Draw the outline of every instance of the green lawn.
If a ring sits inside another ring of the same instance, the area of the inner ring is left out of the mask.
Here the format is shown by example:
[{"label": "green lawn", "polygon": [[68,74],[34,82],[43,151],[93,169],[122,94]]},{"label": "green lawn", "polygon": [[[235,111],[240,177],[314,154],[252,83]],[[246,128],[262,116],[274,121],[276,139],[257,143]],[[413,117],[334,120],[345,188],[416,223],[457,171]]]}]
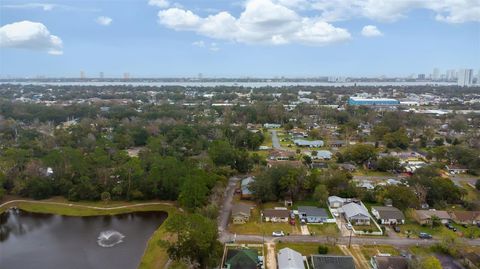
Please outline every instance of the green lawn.
[{"label": "green lawn", "polygon": [[334,223],[331,223],[327,224],[308,224],[308,230],[316,235],[331,235],[335,232],[338,236],[339,235],[339,231],[338,226]]},{"label": "green lawn", "polygon": [[[170,216],[178,211],[177,208],[172,205],[150,205],[127,208],[104,210],[81,207],[82,206],[92,206],[108,208],[111,207],[136,204],[132,202],[110,202],[107,204],[103,202],[69,202],[62,198],[54,198],[47,201],[61,202],[65,202],[65,205],[51,204],[40,204],[32,202],[17,202],[0,208],[0,212],[4,211],[9,207],[16,206],[21,209],[30,212],[45,213],[70,216],[87,216],[110,215],[142,211],[165,211]],[[139,269],[163,268],[168,260],[167,252],[159,245],[157,241],[168,239],[167,235],[163,225],[157,229],[149,240],[140,264]],[[184,267],[175,267],[178,268],[186,268]],[[146,203],[144,200],[142,203]]]},{"label": "green lawn", "polygon": [[465,182],[460,182],[461,186],[467,191],[467,195],[465,197],[466,200],[472,202],[476,202],[480,201],[480,191],[479,191],[474,188],[473,188]]},{"label": "green lawn", "polygon": [[[276,249],[277,251],[286,247],[287,247],[296,251],[300,252],[301,254],[305,256],[313,254],[318,254],[318,248],[320,244],[312,243],[296,243],[284,242],[280,242],[276,244]],[[343,256],[344,255],[342,252],[337,246],[327,245],[329,250],[327,254],[334,255],[339,255]]]},{"label": "green lawn", "polygon": [[396,256],[400,254],[398,250],[391,246],[387,245],[378,245],[372,246],[366,245],[361,247],[362,254],[363,254],[368,261],[371,257],[381,253],[384,254],[390,254],[394,256]]}]

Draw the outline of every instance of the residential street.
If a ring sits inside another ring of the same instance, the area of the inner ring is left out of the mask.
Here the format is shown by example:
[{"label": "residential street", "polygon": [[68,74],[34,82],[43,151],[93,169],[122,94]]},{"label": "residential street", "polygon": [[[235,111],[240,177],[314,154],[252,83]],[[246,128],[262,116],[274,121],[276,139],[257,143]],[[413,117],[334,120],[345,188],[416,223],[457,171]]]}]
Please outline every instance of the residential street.
[{"label": "residential street", "polygon": [[272,130],[270,131],[271,133],[272,145],[274,149],[281,150],[288,150],[284,148],[283,148],[280,143],[276,130]]},{"label": "residential street", "polygon": [[236,185],[241,179],[241,177],[230,177],[227,187],[225,191],[224,201],[218,218],[218,228],[220,236],[220,241],[224,242],[232,240],[232,235],[228,233],[227,228],[229,220],[230,213],[232,206],[232,202],[235,190]]}]

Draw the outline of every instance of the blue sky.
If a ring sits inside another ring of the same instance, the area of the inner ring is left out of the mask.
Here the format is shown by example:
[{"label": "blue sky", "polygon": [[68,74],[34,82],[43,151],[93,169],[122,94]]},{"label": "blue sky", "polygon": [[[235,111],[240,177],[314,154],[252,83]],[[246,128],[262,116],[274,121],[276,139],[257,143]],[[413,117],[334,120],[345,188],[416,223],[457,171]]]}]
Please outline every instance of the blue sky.
[{"label": "blue sky", "polygon": [[0,75],[5,76],[57,76],[78,77],[81,69],[90,77],[97,77],[100,71],[107,77],[118,77],[127,71],[134,77],[147,77],[196,76],[199,72],[206,76],[250,77],[343,75],[347,76],[408,75],[414,73],[431,73],[436,66],[444,73],[447,69],[480,68],[480,0],[394,0],[390,1],[372,0],[257,0],[241,1],[211,0],[173,0],[61,1],[43,1],[3,0],[0,4]]}]

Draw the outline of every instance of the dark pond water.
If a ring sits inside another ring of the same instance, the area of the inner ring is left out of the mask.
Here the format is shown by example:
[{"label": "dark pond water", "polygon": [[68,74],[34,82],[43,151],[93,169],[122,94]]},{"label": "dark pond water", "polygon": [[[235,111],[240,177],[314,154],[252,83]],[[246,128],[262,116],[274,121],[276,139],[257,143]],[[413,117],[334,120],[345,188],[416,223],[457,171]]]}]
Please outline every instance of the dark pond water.
[{"label": "dark pond water", "polygon": [[138,267],[148,240],[154,232],[163,222],[168,215],[164,212],[140,212],[108,216],[80,217],[71,217],[48,214],[31,213],[19,210],[10,210],[0,215],[0,269],[7,269],[103,269],[134,269]]}]

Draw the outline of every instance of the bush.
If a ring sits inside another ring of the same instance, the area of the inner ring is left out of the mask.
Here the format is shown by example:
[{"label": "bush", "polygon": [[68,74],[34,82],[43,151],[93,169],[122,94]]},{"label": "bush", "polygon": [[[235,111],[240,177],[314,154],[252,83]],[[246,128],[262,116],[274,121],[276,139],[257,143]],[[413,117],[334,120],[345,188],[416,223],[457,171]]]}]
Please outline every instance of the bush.
[{"label": "bush", "polygon": [[319,245],[318,248],[318,254],[327,254],[329,249],[328,248],[327,246],[323,245]]}]

